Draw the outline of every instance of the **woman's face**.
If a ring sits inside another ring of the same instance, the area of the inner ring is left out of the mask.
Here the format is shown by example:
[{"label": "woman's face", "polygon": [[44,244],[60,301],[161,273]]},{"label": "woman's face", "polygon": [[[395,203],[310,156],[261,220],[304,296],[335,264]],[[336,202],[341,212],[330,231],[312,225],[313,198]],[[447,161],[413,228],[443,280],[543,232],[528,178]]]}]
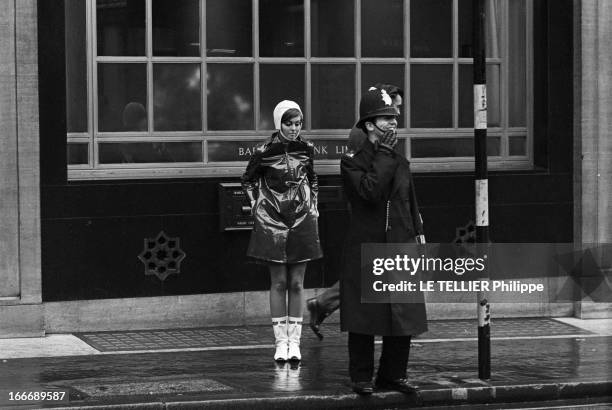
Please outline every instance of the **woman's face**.
[{"label": "woman's face", "polygon": [[284,137],[289,140],[295,140],[299,134],[302,126],[302,120],[301,116],[295,116],[289,120],[281,123],[281,131]]}]

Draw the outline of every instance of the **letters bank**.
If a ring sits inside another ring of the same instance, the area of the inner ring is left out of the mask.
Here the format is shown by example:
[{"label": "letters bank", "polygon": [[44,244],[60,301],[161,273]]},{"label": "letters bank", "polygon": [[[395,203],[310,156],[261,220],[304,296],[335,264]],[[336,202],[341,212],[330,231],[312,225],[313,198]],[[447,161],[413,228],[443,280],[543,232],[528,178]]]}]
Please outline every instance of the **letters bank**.
[{"label": "letters bank", "polygon": [[[315,159],[322,159],[339,158],[343,154],[348,151],[348,147],[344,145],[336,143],[337,144],[315,144],[314,149],[315,155]],[[242,159],[247,160],[253,153],[257,145],[253,145],[251,146],[241,146],[237,147],[237,156]]]}]

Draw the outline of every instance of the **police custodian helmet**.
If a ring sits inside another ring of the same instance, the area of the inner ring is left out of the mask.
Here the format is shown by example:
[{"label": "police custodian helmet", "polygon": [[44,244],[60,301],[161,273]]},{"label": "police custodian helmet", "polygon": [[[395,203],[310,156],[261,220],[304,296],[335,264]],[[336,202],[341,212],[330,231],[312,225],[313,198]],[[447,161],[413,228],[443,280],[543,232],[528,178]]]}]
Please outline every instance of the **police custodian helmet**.
[{"label": "police custodian helmet", "polygon": [[399,116],[400,114],[399,109],[392,104],[392,98],[385,90],[372,87],[362,95],[359,106],[360,118],[355,126],[362,127],[367,120],[380,116]]}]

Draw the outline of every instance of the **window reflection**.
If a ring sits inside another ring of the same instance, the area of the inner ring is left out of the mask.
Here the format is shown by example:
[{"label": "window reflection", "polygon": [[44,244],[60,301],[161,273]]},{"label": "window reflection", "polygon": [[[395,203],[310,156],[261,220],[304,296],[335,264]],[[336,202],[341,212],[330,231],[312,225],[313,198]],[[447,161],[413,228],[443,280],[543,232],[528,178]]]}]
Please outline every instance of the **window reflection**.
[{"label": "window reflection", "polygon": [[328,64],[317,64],[311,66],[312,72],[312,97],[313,101],[312,110],[312,127],[326,129],[349,129],[354,125],[355,119],[355,65],[341,64],[336,65]]},{"label": "window reflection", "polygon": [[362,30],[361,37],[362,48],[361,53],[364,57],[404,57],[403,0],[362,0],[361,17]]},{"label": "window reflection", "polygon": [[[501,26],[501,10],[502,8],[500,0],[484,0],[485,8],[485,31],[486,39],[485,44],[486,48],[485,53],[486,57],[492,58],[496,58],[500,57]],[[472,42],[473,19],[472,17],[474,0],[459,0],[459,57],[469,58],[473,57]],[[522,1],[511,1],[508,3],[525,3]]]},{"label": "window reflection", "polygon": [[452,1],[446,0],[411,0],[410,5],[410,28],[411,50],[411,57],[415,58],[448,57],[452,57]]},{"label": "window reflection", "polygon": [[297,102],[304,111],[305,108],[304,101],[305,80],[303,64],[262,64],[260,67],[260,80],[261,98],[260,105],[261,107],[259,128],[269,130],[274,129],[273,116],[272,117],[273,110],[278,102],[287,99]]},{"label": "window reflection", "polygon": [[354,0],[311,0],[311,9],[312,55],[316,57],[349,57],[354,56]]},{"label": "window reflection", "polygon": [[199,0],[183,0],[179,1],[169,0],[153,0],[152,4],[153,46],[153,54],[157,56],[200,56],[199,49],[200,45],[199,38]]},{"label": "window reflection", "polygon": [[66,37],[65,35],[66,63],[66,102],[67,130],[69,133],[86,132],[88,127],[87,116],[87,56],[86,33],[85,2],[78,0],[66,0],[65,5]]},{"label": "window reflection", "polygon": [[157,163],[180,162],[202,162],[202,142],[140,142],[138,143],[103,143],[99,144],[99,163],[104,164],[135,163]]},{"label": "window reflection", "polygon": [[304,56],[304,11],[303,0],[260,0],[259,19],[260,41],[260,56],[269,57],[293,57]]},{"label": "window reflection", "polygon": [[200,64],[154,64],[154,88],[153,92],[154,104],[154,131],[168,131],[173,130],[180,131],[201,130],[201,119]]},{"label": "window reflection", "polygon": [[[458,138],[415,138],[411,140],[411,154],[412,158],[432,158],[455,157],[474,157],[474,141],[473,137],[460,137]],[[500,156],[500,137],[489,137],[487,140],[487,156]]]},{"label": "window reflection", "polygon": [[[101,164],[202,161],[201,147],[212,137],[222,141],[229,135],[256,139],[257,130],[272,130],[272,109],[282,99],[296,100],[304,110],[311,130],[348,129],[355,123],[359,95],[355,91],[357,80],[363,92],[376,83],[394,84],[411,91],[405,98],[398,127],[421,128],[412,152],[417,158],[466,155],[472,145],[464,129],[473,127],[472,66],[464,59],[450,63],[452,57],[472,58],[472,0],[307,0],[180,0],[95,0],[90,23],[83,0],[65,0],[66,38],[66,75],[68,164],[93,166],[99,153]],[[531,138],[525,130],[529,105],[527,93],[528,67],[525,53],[529,47],[526,2],[511,0],[485,0],[487,57],[503,59],[487,61],[488,121],[489,127],[520,127],[504,131],[503,155],[517,161],[530,150]],[[444,131],[460,137],[447,140],[429,131],[462,127],[463,131]],[[500,154],[499,138],[488,150]],[[87,46],[96,52],[87,61]],[[309,90],[312,108],[304,104]],[[206,49],[200,49],[200,39],[205,37]],[[503,82],[500,76],[502,63],[506,70]],[[501,87],[508,91],[501,101]],[[174,131],[192,132],[168,136]],[[501,32],[506,40],[501,50]],[[305,63],[306,54],[315,58]],[[424,59],[410,61],[403,57]],[[184,141],[198,138],[198,143]],[[155,142],[162,138],[172,142]]]},{"label": "window reflection", "polygon": [[509,156],[526,156],[526,141],[527,141],[525,136],[511,136],[509,139]]},{"label": "window reflection", "polygon": [[412,64],[411,69],[411,128],[443,128],[452,127],[452,66],[448,65],[430,65]]},{"label": "window reflection", "polygon": [[67,161],[69,165],[80,165],[88,163],[88,143],[67,143]]},{"label": "window reflection", "polygon": [[118,0],[97,0],[96,12],[97,16],[97,54],[101,56],[145,56],[145,0],[116,1]]},{"label": "window reflection", "polygon": [[122,116],[122,123],[124,130],[129,131],[147,131],[147,114],[144,105],[138,102],[130,102],[123,107]]},{"label": "window reflection", "polygon": [[509,4],[509,30],[508,76],[508,82],[513,85],[509,89],[509,126],[514,127],[522,127],[526,126],[526,113],[527,99],[526,92],[527,88],[526,59],[526,55],[525,51],[527,47],[526,43],[525,2],[517,1],[511,1]]},{"label": "window reflection", "polygon": [[253,106],[253,68],[251,64],[208,64],[207,100],[208,130],[241,130],[254,129]]},{"label": "window reflection", "polygon": [[251,0],[206,0],[206,30],[207,56],[252,56],[252,7]]},{"label": "window reflection", "polygon": [[146,90],[146,64],[127,64],[105,63],[98,65],[98,127],[100,132],[129,131],[147,131]]}]

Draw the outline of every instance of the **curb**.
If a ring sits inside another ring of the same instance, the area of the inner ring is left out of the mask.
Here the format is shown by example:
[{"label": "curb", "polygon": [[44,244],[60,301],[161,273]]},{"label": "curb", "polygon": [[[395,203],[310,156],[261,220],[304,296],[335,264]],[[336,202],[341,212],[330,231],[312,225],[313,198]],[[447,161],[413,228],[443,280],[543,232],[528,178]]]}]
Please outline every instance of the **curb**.
[{"label": "curb", "polygon": [[112,399],[106,404],[97,403],[90,405],[80,403],[73,406],[54,408],[58,409],[136,409],[143,410],[147,409],[164,410],[193,409],[285,409],[340,408],[360,409],[369,408],[387,408],[395,406],[425,407],[432,406],[525,402],[583,398],[609,396],[612,389],[612,381],[591,381],[585,382],[537,383],[530,384],[478,386],[474,387],[419,390],[415,396],[409,396],[396,392],[380,392],[368,397],[361,397],[355,394],[335,394],[283,396],[249,397],[198,400],[188,399],[184,401],[154,401],[147,403],[121,403]]},{"label": "curb", "polygon": [[468,404],[503,403],[530,401],[538,401],[583,398],[590,397],[609,396],[612,389],[612,381],[591,381],[585,382],[537,383],[533,384],[486,386],[429,390],[420,391],[421,405],[438,405],[451,404],[455,405]]}]

